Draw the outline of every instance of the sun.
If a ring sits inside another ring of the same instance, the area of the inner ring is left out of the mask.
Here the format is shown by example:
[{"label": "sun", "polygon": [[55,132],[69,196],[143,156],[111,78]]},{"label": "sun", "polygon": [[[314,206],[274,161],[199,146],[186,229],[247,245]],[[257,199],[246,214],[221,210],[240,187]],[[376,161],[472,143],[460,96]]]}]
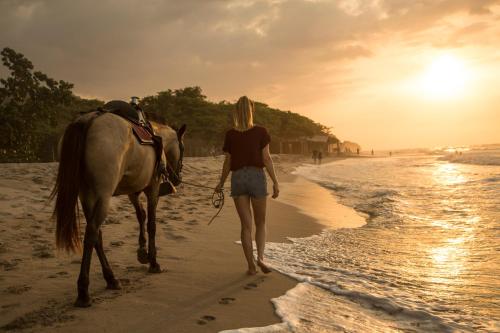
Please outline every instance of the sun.
[{"label": "sun", "polygon": [[423,97],[431,99],[449,99],[458,98],[462,96],[467,92],[468,84],[470,80],[470,73],[465,63],[459,58],[449,54],[445,54],[437,57],[429,64],[425,71],[420,77],[418,81],[419,91],[424,95]]}]

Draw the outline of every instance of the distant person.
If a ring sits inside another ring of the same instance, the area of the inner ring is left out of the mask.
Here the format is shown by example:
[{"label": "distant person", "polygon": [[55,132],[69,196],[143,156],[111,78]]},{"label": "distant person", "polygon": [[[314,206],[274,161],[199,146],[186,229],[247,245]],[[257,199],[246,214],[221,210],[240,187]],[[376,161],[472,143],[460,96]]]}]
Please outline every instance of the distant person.
[{"label": "distant person", "polygon": [[320,152],[322,151],[318,152],[317,159],[318,157],[318,164],[321,164],[322,159],[323,155],[322,157],[322,152]]},{"label": "distant person", "polygon": [[[232,113],[233,119],[233,128],[226,132],[223,148],[225,158],[219,183],[215,189],[216,193],[222,191],[226,179],[231,171],[231,192],[241,224],[241,241],[244,253],[248,266],[247,274],[252,275],[257,274],[256,265],[260,267],[263,273],[271,273],[270,269],[264,262],[264,254],[266,235],[266,228],[265,224],[267,197],[267,180],[264,172],[265,168],[273,182],[273,191],[272,198],[277,198],[279,194],[279,186],[269,149],[270,137],[267,131],[264,127],[254,125],[253,120],[254,104],[248,97],[244,96],[238,100]],[[252,231],[253,221],[256,227],[255,238],[257,249],[257,262],[253,254]],[[252,222],[252,209],[254,214]]]},{"label": "distant person", "polygon": [[389,156],[392,156],[392,151],[390,151],[389,154]]},{"label": "distant person", "polygon": [[371,153],[372,157],[374,154],[374,150],[372,148]]},{"label": "distant person", "polygon": [[361,154],[360,153],[360,149],[358,147],[357,149],[356,152],[357,150],[357,155]]},{"label": "distant person", "polygon": [[317,161],[317,153],[319,153],[315,150],[313,150],[312,158],[314,163],[315,165]]}]

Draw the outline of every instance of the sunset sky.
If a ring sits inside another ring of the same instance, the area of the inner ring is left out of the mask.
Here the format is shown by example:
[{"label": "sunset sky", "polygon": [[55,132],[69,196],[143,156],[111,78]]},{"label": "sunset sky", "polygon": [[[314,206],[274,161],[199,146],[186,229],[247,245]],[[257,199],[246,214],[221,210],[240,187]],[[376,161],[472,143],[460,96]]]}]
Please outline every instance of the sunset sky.
[{"label": "sunset sky", "polygon": [[360,143],[364,149],[384,149],[489,143],[500,143],[500,0],[355,0],[333,1],[312,0],[162,1],[121,0],[77,1],[50,0],[42,1],[0,0],[0,47],[8,46],[26,55],[38,68],[53,77],[75,83],[75,94],[103,99],[127,99],[132,95],[145,96],[164,90],[199,84],[211,101],[234,100],[243,95],[281,109],[300,113],[328,126],[342,139]]}]

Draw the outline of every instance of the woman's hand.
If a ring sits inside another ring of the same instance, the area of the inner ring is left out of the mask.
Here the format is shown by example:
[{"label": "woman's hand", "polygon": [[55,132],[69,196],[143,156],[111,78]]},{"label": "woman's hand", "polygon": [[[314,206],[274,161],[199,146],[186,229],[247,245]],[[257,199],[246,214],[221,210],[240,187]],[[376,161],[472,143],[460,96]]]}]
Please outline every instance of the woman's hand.
[{"label": "woman's hand", "polygon": [[273,184],[273,193],[272,198],[274,199],[278,197],[279,195],[279,186],[277,182]]},{"label": "woman's hand", "polygon": [[224,184],[220,183],[215,187],[214,192],[218,193],[216,192],[221,192],[223,188],[223,185]]}]

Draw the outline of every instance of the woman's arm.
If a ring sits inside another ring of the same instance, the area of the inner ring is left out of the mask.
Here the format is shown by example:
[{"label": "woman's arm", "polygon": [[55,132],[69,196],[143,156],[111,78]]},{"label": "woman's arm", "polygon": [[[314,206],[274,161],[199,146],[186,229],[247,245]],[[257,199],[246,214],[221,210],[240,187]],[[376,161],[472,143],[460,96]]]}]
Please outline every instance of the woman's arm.
[{"label": "woman's arm", "polygon": [[273,193],[272,197],[277,198],[279,194],[279,186],[277,178],[275,173],[274,166],[269,150],[269,145],[266,145],[262,150],[263,158],[263,162],[266,169],[269,175],[273,182]]},{"label": "woman's arm", "polygon": [[221,191],[228,176],[230,171],[231,157],[232,156],[228,153],[225,153],[225,159],[223,164],[222,171],[219,183],[216,188],[215,190],[217,191]]}]

